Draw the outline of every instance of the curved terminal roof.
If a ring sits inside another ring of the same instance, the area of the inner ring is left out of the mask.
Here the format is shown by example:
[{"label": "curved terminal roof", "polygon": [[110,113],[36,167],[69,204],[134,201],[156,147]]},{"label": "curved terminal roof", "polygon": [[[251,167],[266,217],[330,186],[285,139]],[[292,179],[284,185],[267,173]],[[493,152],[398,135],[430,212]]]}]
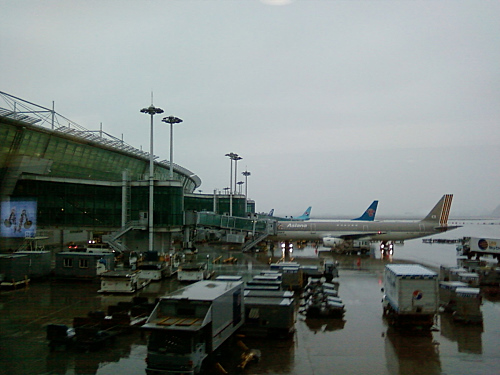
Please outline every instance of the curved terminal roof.
[{"label": "curved terminal roof", "polygon": [[[13,96],[0,91],[0,120],[2,127],[0,131],[5,143],[0,153],[0,167],[5,168],[7,162],[12,163],[12,159],[20,155],[43,159],[50,159],[52,163],[48,176],[57,177],[89,179],[109,181],[120,181],[123,177],[123,171],[127,171],[130,179],[137,180],[147,179],[149,172],[149,153],[138,149],[111,135],[101,130],[91,131],[52,110]],[[177,164],[173,164],[174,179],[181,180],[186,192],[192,192],[201,185],[201,180],[196,174]],[[170,164],[166,159],[155,163],[155,179],[168,181]],[[18,130],[7,129],[7,124],[16,126]]]}]

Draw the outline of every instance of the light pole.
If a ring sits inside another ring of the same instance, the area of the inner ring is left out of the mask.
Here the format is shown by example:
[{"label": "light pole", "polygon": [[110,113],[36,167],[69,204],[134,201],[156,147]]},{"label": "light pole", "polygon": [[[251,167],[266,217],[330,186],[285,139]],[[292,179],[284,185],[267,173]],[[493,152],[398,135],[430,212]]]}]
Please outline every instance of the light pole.
[{"label": "light pole", "polygon": [[160,108],[155,107],[152,103],[151,106],[140,110],[141,113],[149,114],[151,118],[150,133],[150,157],[149,180],[149,207],[148,212],[149,234],[149,243],[148,250],[151,251],[153,250],[153,243],[154,239],[153,234],[153,210],[154,206],[153,202],[154,192],[154,181],[153,170],[154,166],[153,145],[153,119],[154,115],[163,113],[164,111]]},{"label": "light pole", "polygon": [[245,176],[245,211],[247,214],[248,210],[248,176],[252,175],[251,174],[249,171],[245,170],[246,171],[242,172],[242,175]]},{"label": "light pole", "polygon": [[237,177],[237,162],[243,158],[236,154],[234,158],[235,164],[234,184],[234,193],[236,193]]},{"label": "light pole", "polygon": [[239,156],[238,155],[232,152],[224,155],[230,158],[230,183],[229,187],[230,203],[230,209],[229,216],[232,216],[232,163],[235,157]]},{"label": "light pole", "polygon": [[233,159],[235,162],[235,166],[234,185],[234,191],[236,191],[237,168],[237,161],[243,159],[237,154],[232,152],[225,155],[225,156],[229,157],[231,162],[230,163],[230,214],[228,215],[232,216],[232,198],[233,194],[232,185],[232,163]]},{"label": "light pole", "polygon": [[170,125],[170,180],[173,180],[173,124],[177,124],[183,122],[183,120],[179,118],[173,116],[169,116],[162,119],[163,122],[171,124]]},{"label": "light pole", "polygon": [[245,183],[242,181],[238,181],[237,184],[239,185],[238,190],[238,194],[241,194],[242,192],[242,185]]}]

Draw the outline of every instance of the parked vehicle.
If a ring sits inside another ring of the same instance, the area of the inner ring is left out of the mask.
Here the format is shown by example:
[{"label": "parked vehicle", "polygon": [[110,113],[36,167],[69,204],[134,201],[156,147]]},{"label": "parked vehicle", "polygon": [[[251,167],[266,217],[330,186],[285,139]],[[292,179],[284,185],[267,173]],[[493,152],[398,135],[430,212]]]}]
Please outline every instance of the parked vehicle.
[{"label": "parked vehicle", "polygon": [[469,237],[464,237],[462,240],[462,245],[457,246],[457,250],[467,257],[471,258],[475,256],[479,258],[481,256],[488,255],[493,257],[500,261],[500,239],[483,238]]},{"label": "parked vehicle", "polygon": [[174,260],[176,257],[172,256],[172,257],[167,254],[161,254],[155,251],[149,251],[144,253],[143,258],[137,264],[137,269],[141,271],[141,278],[148,279],[152,281],[159,281],[164,278],[172,276],[177,271],[178,263],[174,266]]},{"label": "parked vehicle", "polygon": [[200,372],[204,360],[218,348],[240,328],[244,321],[243,282],[239,281],[213,281],[203,280],[176,291],[161,298],[145,324],[142,328],[150,331],[148,343],[147,367],[146,372],[150,374],[166,373],[175,374],[196,374]]},{"label": "parked vehicle", "polygon": [[189,263],[184,263],[179,266],[177,273],[177,278],[179,281],[186,282],[198,281],[208,279],[210,276],[210,272],[208,269],[208,263],[204,262],[196,263],[187,262]]},{"label": "parked vehicle", "polygon": [[150,279],[141,277],[141,271],[135,271],[119,270],[117,271],[108,271],[101,274],[101,289],[97,291],[100,293],[133,293],[145,287],[150,283]]},{"label": "parked vehicle", "polygon": [[390,264],[385,266],[384,277],[384,288],[383,307],[384,315],[392,325],[421,329],[430,329],[434,324],[434,318],[438,310],[439,302],[438,274],[418,264]]}]

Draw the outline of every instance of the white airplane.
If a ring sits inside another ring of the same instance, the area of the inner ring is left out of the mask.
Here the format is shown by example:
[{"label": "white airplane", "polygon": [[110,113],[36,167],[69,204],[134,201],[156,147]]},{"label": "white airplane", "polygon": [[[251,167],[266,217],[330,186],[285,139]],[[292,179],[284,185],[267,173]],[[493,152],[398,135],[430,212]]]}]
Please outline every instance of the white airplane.
[{"label": "white airplane", "polygon": [[382,241],[381,250],[389,242],[402,242],[405,240],[423,237],[439,233],[458,228],[460,226],[448,226],[447,223],[453,196],[452,194],[445,194],[424,219],[414,222],[392,221],[356,221],[352,220],[346,221],[308,221],[300,222],[278,221],[276,225],[276,230],[274,235],[269,236],[270,239],[287,241],[302,240],[323,241],[340,243],[349,240]]}]

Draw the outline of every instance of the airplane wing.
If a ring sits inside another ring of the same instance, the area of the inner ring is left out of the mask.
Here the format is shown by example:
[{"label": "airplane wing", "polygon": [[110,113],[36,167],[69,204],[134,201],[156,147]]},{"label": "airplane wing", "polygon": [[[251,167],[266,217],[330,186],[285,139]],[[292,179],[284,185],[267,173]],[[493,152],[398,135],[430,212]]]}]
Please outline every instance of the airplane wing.
[{"label": "airplane wing", "polygon": [[378,231],[374,232],[368,232],[360,233],[346,234],[335,236],[331,236],[333,237],[342,238],[340,239],[347,240],[356,240],[365,239],[369,240],[372,236],[383,234],[385,234],[388,232],[383,232]]},{"label": "airplane wing", "polygon": [[440,226],[434,227],[435,230],[444,232],[455,229],[462,227],[463,226],[458,225],[454,226],[450,226],[444,225],[446,226]]}]

